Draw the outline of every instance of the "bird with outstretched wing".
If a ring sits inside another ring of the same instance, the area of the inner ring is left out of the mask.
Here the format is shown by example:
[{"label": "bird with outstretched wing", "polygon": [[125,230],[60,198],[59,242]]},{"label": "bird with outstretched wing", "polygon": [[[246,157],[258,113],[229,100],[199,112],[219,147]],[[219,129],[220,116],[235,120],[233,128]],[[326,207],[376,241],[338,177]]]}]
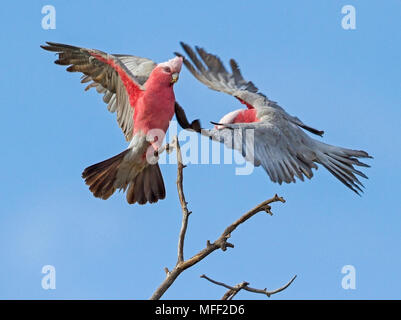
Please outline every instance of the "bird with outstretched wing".
[{"label": "bird with outstretched wing", "polygon": [[[86,168],[82,175],[94,196],[103,199],[107,199],[117,190],[127,191],[126,197],[128,203],[152,203],[165,198],[165,188],[163,178],[158,164],[147,161],[146,154],[150,149],[157,151],[174,113],[182,127],[199,131],[200,125],[198,120],[189,123],[183,110],[175,100],[173,85],[177,81],[182,63],[182,58],[176,57],[166,62],[158,64],[149,59],[131,55],[109,54],[99,50],[78,47],[59,43],[47,42],[42,48],[48,51],[55,52],[58,56],[56,64],[68,66],[67,71],[84,73],[80,82],[88,84],[85,90],[94,87],[103,97],[109,111],[117,114],[117,121],[126,138],[130,143],[126,150],[111,158]],[[149,139],[149,132],[155,129],[159,130],[160,135]]]},{"label": "bird with outstretched wing", "polygon": [[321,164],[346,186],[358,194],[362,191],[363,185],[356,176],[367,178],[365,174],[358,170],[354,166],[369,167],[369,165],[359,161],[358,158],[372,158],[367,152],[339,147],[323,143],[306,134],[303,129],[322,137],[324,132],[307,125],[298,118],[289,114],[275,102],[268,99],[264,94],[260,93],[253,83],[244,79],[235,60],[230,60],[231,71],[229,72],[218,57],[196,46],[194,51],[188,44],[180,43],[188,58],[179,53],[175,54],[184,59],[183,63],[194,77],[211,89],[229,94],[238,99],[246,108],[233,111],[227,114],[217,123],[213,129],[202,130],[202,134],[223,143],[230,148],[240,151],[246,160],[257,166],[262,166],[272,181],[281,184],[295,182],[295,176],[303,181],[306,176],[309,180],[313,175],[312,169],[317,169],[317,164]]}]

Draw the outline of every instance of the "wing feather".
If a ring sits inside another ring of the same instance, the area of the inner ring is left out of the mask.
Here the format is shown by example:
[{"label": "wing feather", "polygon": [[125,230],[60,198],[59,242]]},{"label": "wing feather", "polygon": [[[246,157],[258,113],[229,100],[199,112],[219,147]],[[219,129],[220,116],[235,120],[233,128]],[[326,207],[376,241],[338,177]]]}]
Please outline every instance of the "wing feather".
[{"label": "wing feather", "polygon": [[246,104],[248,108],[256,108],[262,112],[266,108],[273,108],[278,110],[287,120],[312,133],[322,136],[325,132],[313,128],[305,124],[298,118],[290,115],[274,101],[270,100],[262,93],[258,89],[252,82],[244,79],[241,73],[237,62],[233,59],[230,60],[231,73],[228,72],[219,58],[215,55],[206,52],[203,48],[195,47],[196,52],[187,44],[181,42],[181,46],[190,59],[186,59],[182,54],[175,53],[184,58],[184,63],[192,75],[201,82],[213,90],[223,92],[233,96],[242,103]]},{"label": "wing feather", "polygon": [[85,89],[96,88],[97,92],[103,95],[103,101],[107,103],[107,107],[110,112],[117,112],[117,121],[125,136],[127,141],[131,140],[134,126],[133,119],[134,109],[130,103],[130,98],[124,81],[129,81],[131,86],[139,90],[143,89],[142,85],[145,83],[151,72],[156,65],[152,60],[145,58],[128,55],[122,55],[118,54],[114,55],[97,50],[50,42],[47,42],[47,45],[41,46],[45,50],[57,53],[58,58],[55,62],[56,64],[68,66],[67,71],[72,72],[79,72],[83,73],[81,83],[89,83]]},{"label": "wing feather", "polygon": [[[203,134],[210,137],[214,140],[224,143],[227,147],[232,148],[244,154],[243,150],[245,150],[245,159],[257,166],[262,166],[269,176],[272,181],[281,184],[295,182],[295,176],[303,181],[305,175],[309,180],[313,175],[312,168],[317,168],[312,148],[307,141],[302,139],[303,135],[307,137],[300,129],[292,125],[291,130],[281,130],[280,125],[269,123],[255,123],[247,124],[244,123],[233,125],[226,124],[226,128],[220,129],[202,130]],[[251,132],[253,132],[253,138],[251,138]]]},{"label": "wing feather", "polygon": [[272,181],[281,184],[295,182],[295,177],[303,181],[305,176],[310,180],[313,176],[313,169],[317,169],[317,163],[322,165],[346,186],[358,194],[362,191],[363,184],[358,179],[356,175],[367,178],[365,174],[358,170],[353,166],[369,167],[355,158],[372,158],[365,151],[347,149],[322,143],[309,137],[296,125],[282,119],[275,118],[272,122],[265,118],[263,122],[249,123],[224,124],[223,128],[207,130],[202,130],[202,134],[223,143],[230,148],[240,151],[247,161],[264,168]]}]

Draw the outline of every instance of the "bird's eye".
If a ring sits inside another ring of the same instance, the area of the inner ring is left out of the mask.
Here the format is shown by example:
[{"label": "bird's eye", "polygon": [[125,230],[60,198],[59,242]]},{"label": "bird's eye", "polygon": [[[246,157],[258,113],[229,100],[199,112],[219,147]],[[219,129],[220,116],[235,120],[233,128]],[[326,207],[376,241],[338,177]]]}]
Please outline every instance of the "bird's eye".
[{"label": "bird's eye", "polygon": [[171,71],[170,67],[165,67],[163,68],[165,72],[170,73]]}]

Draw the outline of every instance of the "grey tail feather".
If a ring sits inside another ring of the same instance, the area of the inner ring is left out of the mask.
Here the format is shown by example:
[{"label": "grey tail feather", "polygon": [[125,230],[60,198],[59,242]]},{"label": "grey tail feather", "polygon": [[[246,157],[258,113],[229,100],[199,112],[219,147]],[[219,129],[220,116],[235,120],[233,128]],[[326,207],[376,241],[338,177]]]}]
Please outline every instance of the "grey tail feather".
[{"label": "grey tail feather", "polygon": [[354,166],[367,167],[371,167],[356,158],[372,158],[367,152],[359,150],[354,150],[328,145],[315,140],[316,143],[320,152],[317,153],[317,162],[321,164],[332,174],[345,185],[357,194],[363,193],[364,186],[357,177],[358,176],[368,179],[368,177],[362,172],[356,169]]},{"label": "grey tail feather", "polygon": [[134,178],[133,182],[131,182],[126,195],[127,203],[132,204],[137,203],[142,205],[148,202],[153,203],[157,202],[160,199],[164,199],[166,194],[165,189],[163,178],[158,164],[156,164],[147,166]]},{"label": "grey tail feather", "polygon": [[120,164],[129,150],[126,150],[113,157],[88,167],[83,171],[82,176],[91,191],[95,197],[100,198],[106,200],[115,192],[116,188],[114,184]]},{"label": "grey tail feather", "polygon": [[132,181],[127,181],[125,185],[117,186],[115,183],[120,166],[125,156],[130,150],[128,149],[111,158],[91,166],[87,168],[83,171],[82,176],[94,196],[106,200],[115,192],[117,188],[125,190],[128,184],[130,185],[128,189],[126,197],[129,204],[137,203],[142,204],[148,203],[153,203],[165,198],[165,188],[163,178],[158,164],[146,166],[143,170],[136,175]]}]

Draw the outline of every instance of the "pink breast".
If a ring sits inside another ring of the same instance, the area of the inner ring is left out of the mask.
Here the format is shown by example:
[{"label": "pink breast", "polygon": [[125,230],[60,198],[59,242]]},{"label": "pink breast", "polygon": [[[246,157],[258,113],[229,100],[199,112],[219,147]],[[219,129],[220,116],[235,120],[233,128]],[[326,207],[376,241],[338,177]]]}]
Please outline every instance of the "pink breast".
[{"label": "pink breast", "polygon": [[249,109],[241,111],[240,111],[233,121],[233,123],[247,123],[258,122],[259,120],[257,117],[257,110],[255,109]]}]

